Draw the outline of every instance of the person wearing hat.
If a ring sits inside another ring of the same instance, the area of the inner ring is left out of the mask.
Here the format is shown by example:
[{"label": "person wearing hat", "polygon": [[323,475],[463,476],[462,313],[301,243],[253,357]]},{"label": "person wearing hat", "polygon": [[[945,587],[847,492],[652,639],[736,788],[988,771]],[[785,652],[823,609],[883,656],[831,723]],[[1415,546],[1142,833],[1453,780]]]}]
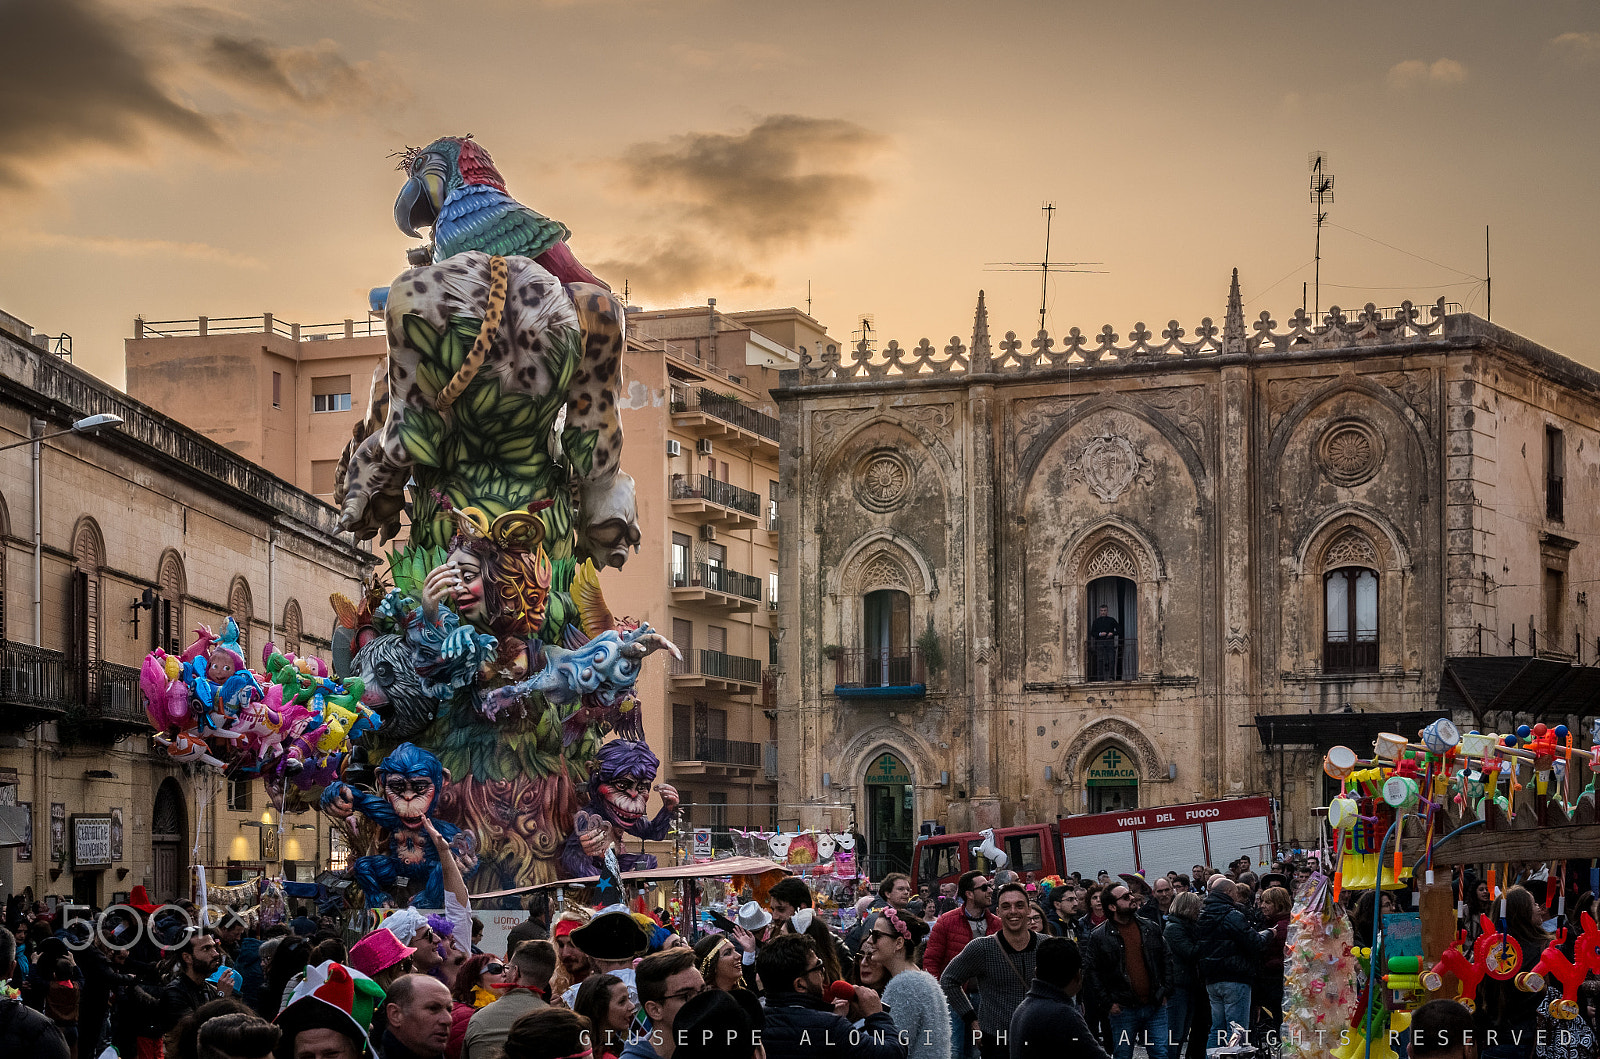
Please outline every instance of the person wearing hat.
[{"label": "person wearing hat", "polygon": [[680,1010],[674,1022],[675,1035],[683,1042],[674,1050],[675,1059],[749,1059],[761,1053],[761,1038],[765,1025],[764,1011],[755,995],[745,990],[735,994],[711,988],[687,1001]]},{"label": "person wearing hat", "polygon": [[379,927],[363,937],[349,949],[349,965],[371,978],[385,989],[397,978],[409,971],[407,962],[418,950],[402,943],[392,931]]},{"label": "person wearing hat", "polygon": [[[638,1004],[633,960],[647,951],[649,940],[643,929],[623,905],[613,905],[586,924],[570,932],[571,942],[592,961],[595,974],[614,974],[627,985],[630,997]],[[570,1009],[580,984],[571,985],[561,996]]]},{"label": "person wearing hat", "polygon": [[342,964],[327,965],[320,985],[303,985],[294,1000],[280,1012],[275,1022],[282,1032],[275,1059],[370,1059],[372,1052],[369,1037],[364,1027],[354,1014],[358,992],[356,980]]},{"label": "person wearing hat", "polygon": [[551,932],[551,938],[556,948],[559,964],[559,975],[552,979],[552,989],[557,992],[565,992],[570,985],[579,985],[594,973],[593,961],[572,941],[571,933],[588,922],[588,915],[568,910],[559,916]]}]

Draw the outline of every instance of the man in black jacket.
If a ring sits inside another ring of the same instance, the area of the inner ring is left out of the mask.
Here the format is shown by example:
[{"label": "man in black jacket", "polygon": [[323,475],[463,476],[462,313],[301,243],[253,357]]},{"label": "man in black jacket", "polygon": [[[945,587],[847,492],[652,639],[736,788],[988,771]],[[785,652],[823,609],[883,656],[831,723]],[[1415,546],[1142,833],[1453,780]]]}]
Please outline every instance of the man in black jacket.
[{"label": "man in black jacket", "polygon": [[[849,1018],[829,1002],[824,966],[809,935],[781,935],[765,944],[757,954],[756,969],[767,996],[766,1019],[762,1041],[768,1059],[807,1059],[820,1053],[850,1059],[905,1059],[907,1048],[900,1043],[894,1022],[882,1006],[878,993],[865,987],[855,987],[855,999],[848,1004]],[[865,1018],[858,1031],[852,1023],[852,1018]]]},{"label": "man in black jacket", "polygon": [[1225,1039],[1233,1022],[1248,1028],[1251,1023],[1251,986],[1259,966],[1261,939],[1235,902],[1235,883],[1224,875],[1212,878],[1199,921],[1199,972],[1205,982],[1212,1013],[1212,1042]]},{"label": "man in black jacket", "polygon": [[1144,1044],[1151,1059],[1169,1059],[1169,1031],[1166,1003],[1170,990],[1168,959],[1160,927],[1150,919],[1136,914],[1134,901],[1126,885],[1118,884],[1101,892],[1102,907],[1107,919],[1091,934],[1086,960],[1099,1002],[1108,1005],[1115,1059],[1130,1059],[1136,1042]]},{"label": "man in black jacket", "polygon": [[210,1000],[232,996],[231,978],[226,976],[215,986],[206,979],[221,966],[222,959],[220,949],[214,935],[191,928],[188,938],[178,952],[177,972],[167,981],[161,995],[159,1027],[164,1037],[183,1017]]},{"label": "man in black jacket", "polygon": [[[69,1051],[64,1037],[48,1017],[24,1005],[20,999],[0,999],[0,1055],[23,1057],[30,1059],[68,1059]],[[16,939],[9,930],[0,926],[0,980],[8,980],[15,972]]]},{"label": "man in black jacket", "polygon": [[1083,1016],[1072,1000],[1083,985],[1082,958],[1076,943],[1066,937],[1051,937],[1039,942],[1034,979],[1028,993],[1013,1015],[1009,1031],[1009,1059],[1056,1059],[1062,1055],[1077,1059],[1111,1059],[1090,1031]]}]

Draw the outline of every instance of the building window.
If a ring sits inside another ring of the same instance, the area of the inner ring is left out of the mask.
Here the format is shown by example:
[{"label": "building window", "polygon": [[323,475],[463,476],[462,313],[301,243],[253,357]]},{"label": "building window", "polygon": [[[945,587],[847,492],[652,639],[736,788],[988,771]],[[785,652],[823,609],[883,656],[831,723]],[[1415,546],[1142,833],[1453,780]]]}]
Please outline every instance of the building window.
[{"label": "building window", "polygon": [[1544,454],[1547,519],[1561,522],[1564,516],[1564,436],[1561,429],[1546,426]]},{"label": "building window", "polygon": [[778,482],[769,480],[768,515],[768,529],[776,529],[778,525]]},{"label": "building window", "polygon": [[1558,568],[1546,567],[1543,576],[1545,627],[1539,631],[1539,639],[1532,646],[1543,652],[1560,652],[1564,643],[1563,618],[1566,572]]},{"label": "building window", "polygon": [[1357,567],[1343,567],[1326,573],[1324,588],[1326,622],[1323,668],[1325,672],[1341,672],[1378,669],[1378,575],[1374,570]]},{"label": "building window", "polygon": [[913,674],[914,664],[911,646],[910,597],[906,592],[894,589],[882,589],[866,593],[863,598],[863,628],[860,685],[868,687],[908,686],[921,680]]},{"label": "building window", "polygon": [[680,650],[686,660],[690,659],[693,648],[693,626],[692,621],[680,618],[673,618],[673,642]]},{"label": "building window", "polygon": [[247,777],[240,777],[227,779],[227,807],[229,811],[247,813],[252,811],[252,803],[251,796],[252,780]]},{"label": "building window", "polygon": [[313,460],[311,464],[311,493],[320,496],[332,496],[335,492],[338,460]]},{"label": "building window", "polygon": [[328,867],[330,871],[342,871],[347,870],[350,864],[351,848],[348,836],[340,827],[329,827],[329,848]]},{"label": "building window", "polygon": [[689,583],[689,576],[692,559],[692,543],[689,535],[673,532],[672,537],[672,586],[677,587],[686,587]]},{"label": "building window", "polygon": [[725,832],[727,828],[727,807],[728,797],[725,792],[709,792],[708,797],[708,813],[707,818],[708,826],[716,832]]},{"label": "building window", "polygon": [[727,627],[707,626],[707,646],[709,650],[723,654],[727,654]]},{"label": "building window", "polygon": [[1102,576],[1089,581],[1085,592],[1088,604],[1085,679],[1094,682],[1134,680],[1138,672],[1137,645],[1137,583],[1130,578],[1119,576]]},{"label": "building window", "polygon": [[272,374],[272,406],[275,408],[282,408],[282,373],[275,371]]},{"label": "building window", "polygon": [[776,666],[779,664],[778,651],[778,638],[769,634],[769,666]]},{"label": "building window", "polygon": [[770,571],[768,579],[768,602],[770,610],[778,610],[778,593],[779,579],[777,571]]},{"label": "building window", "polygon": [[342,376],[320,377],[312,378],[313,412],[338,412],[351,410],[351,382],[349,374]]}]

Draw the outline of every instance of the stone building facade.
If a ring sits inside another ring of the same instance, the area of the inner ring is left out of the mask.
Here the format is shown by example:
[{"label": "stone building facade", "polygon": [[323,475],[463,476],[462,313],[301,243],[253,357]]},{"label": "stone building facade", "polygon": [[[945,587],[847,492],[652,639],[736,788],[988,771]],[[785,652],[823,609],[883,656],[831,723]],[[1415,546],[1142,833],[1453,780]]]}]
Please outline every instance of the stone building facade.
[{"label": "stone building facade", "polygon": [[852,806],[880,872],[905,860],[922,821],[964,831],[1107,809],[1260,794],[1279,798],[1279,838],[1292,845],[1316,841],[1322,736],[1297,746],[1263,738],[1273,719],[1300,718],[1302,730],[1336,729],[1315,718],[1433,710],[1444,664],[1453,655],[1501,654],[1532,625],[1541,655],[1593,662],[1600,628],[1581,589],[1600,576],[1594,541],[1600,526],[1600,375],[1489,322],[1439,305],[1291,318],[1282,328],[1266,314],[1246,325],[1236,275],[1221,328],[1208,319],[1190,336],[1175,321],[1157,338],[1141,322],[1125,340],[1111,330],[991,342],[981,294],[972,339],[815,358],[781,379],[781,451],[782,593],[779,696],[785,803],[814,804],[785,823],[842,827],[835,805]]},{"label": "stone building facade", "polygon": [[[335,859],[331,830],[316,812],[280,821],[256,781],[235,785],[208,771],[175,763],[152,741],[137,670],[153,646],[184,649],[199,623],[219,630],[228,616],[238,621],[248,656],[257,664],[268,639],[296,652],[330,657],[329,593],[355,594],[374,558],[337,536],[334,509],[242,457],[40,348],[26,324],[0,312],[0,639],[0,847],[0,898],[25,892],[102,905],[142,884],[158,900],[190,895],[194,863],[209,865],[214,883],[280,868],[305,879]],[[62,433],[82,417],[104,413],[120,416],[123,424],[91,435]],[[227,405],[226,387],[194,392],[196,402]],[[37,473],[27,439],[42,434]]]}]

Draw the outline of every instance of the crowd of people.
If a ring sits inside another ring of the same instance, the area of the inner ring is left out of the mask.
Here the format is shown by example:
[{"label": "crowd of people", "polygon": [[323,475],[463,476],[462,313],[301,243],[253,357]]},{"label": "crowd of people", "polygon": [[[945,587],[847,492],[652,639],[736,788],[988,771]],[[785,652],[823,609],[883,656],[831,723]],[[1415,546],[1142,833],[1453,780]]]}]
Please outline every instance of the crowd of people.
[{"label": "crowd of people", "polygon": [[[444,916],[399,909],[347,947],[334,920],[305,909],[292,920],[263,927],[230,913],[209,929],[198,928],[199,910],[180,905],[149,916],[146,931],[124,910],[66,924],[43,908],[10,910],[10,929],[0,929],[0,968],[15,985],[0,1002],[0,1055],[47,1059],[96,1059],[110,1046],[124,1059],[751,1059],[799,1059],[822,1051],[851,1059],[1041,1059],[1059,1056],[1129,1059],[1139,1047],[1152,1059],[1200,1059],[1221,1034],[1245,1028],[1264,1041],[1282,1017],[1284,951],[1293,889],[1310,877],[1307,865],[1283,862],[1258,876],[1244,858],[1223,872],[1204,866],[1147,880],[1137,873],[1023,883],[1007,872],[969,872],[938,896],[893,873],[857,902],[858,917],[844,935],[829,927],[806,880],[789,876],[693,942],[666,917],[625,908],[552,910],[541,895],[498,953],[485,952],[458,873],[448,871]],[[1475,1013],[1451,1001],[1434,1001],[1415,1014],[1408,1054],[1416,1059],[1527,1057],[1538,1052],[1473,1051],[1463,1040],[1488,1028],[1533,1027],[1541,1016],[1539,996],[1486,982]],[[1531,966],[1550,938],[1533,894],[1515,885],[1505,890],[1506,921]],[[1370,893],[1353,896],[1352,926],[1370,942],[1375,906]],[[1600,982],[1583,1002],[1583,1017],[1593,1019]],[[137,891],[132,908],[154,911]]]}]

